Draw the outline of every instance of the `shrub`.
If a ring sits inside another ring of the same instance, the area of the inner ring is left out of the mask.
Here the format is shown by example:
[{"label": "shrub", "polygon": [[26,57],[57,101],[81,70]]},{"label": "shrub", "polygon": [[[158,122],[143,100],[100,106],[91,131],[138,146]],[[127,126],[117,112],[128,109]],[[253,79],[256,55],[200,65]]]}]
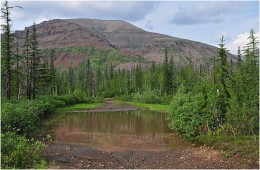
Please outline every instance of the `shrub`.
[{"label": "shrub", "polygon": [[97,98],[98,99],[87,98],[83,96],[77,96],[73,94],[62,96],[41,96],[35,100],[30,100],[24,99],[22,100],[9,102],[7,101],[2,102],[1,115],[2,113],[2,131],[5,132],[10,131],[14,131],[20,134],[24,134],[27,136],[31,136],[35,135],[31,132],[35,132],[39,123],[41,118],[47,114],[53,112],[55,108],[63,107],[67,105],[71,105],[73,104],[85,102],[90,103],[94,101],[100,102],[102,100]]},{"label": "shrub", "polygon": [[[71,94],[69,95],[52,97],[50,96],[41,96],[35,100],[29,100],[25,99],[10,101],[2,101],[1,115],[2,135],[1,133],[2,145],[2,150],[1,154],[2,160],[2,168],[42,168],[46,163],[41,159],[39,155],[42,144],[40,141],[27,140],[26,137],[29,138],[35,135],[38,126],[40,122],[41,117],[53,111],[54,108],[61,107],[68,105],[74,104],[85,101],[90,102],[94,100],[89,98],[84,98],[84,96],[80,96],[77,94]],[[97,100],[101,99],[94,99]]]},{"label": "shrub", "polygon": [[149,103],[160,103],[160,99],[156,93],[155,91],[145,91],[140,95],[140,99],[138,99],[142,101],[140,102]]},{"label": "shrub", "polygon": [[195,94],[191,92],[187,94],[183,92],[182,93],[181,88],[174,97],[171,103],[171,108],[167,118],[169,122],[169,127],[174,130],[185,138],[190,140],[197,136],[200,132],[200,128],[206,121],[206,116],[204,108],[205,108],[206,101],[203,94],[199,93]]},{"label": "shrub", "polygon": [[169,96],[166,95],[162,96],[155,90],[147,90],[142,93],[143,94],[139,93],[134,93],[130,95],[119,96],[121,100],[130,101],[135,101],[150,104],[170,104],[170,102],[172,98],[173,97],[169,95]]},{"label": "shrub", "polygon": [[[63,107],[67,104],[65,102],[61,100],[57,97],[51,96],[42,96],[36,101],[41,102],[46,106],[45,108],[47,109],[48,108],[50,111],[57,107]],[[47,111],[49,110],[45,110]]]},{"label": "shrub", "polygon": [[27,100],[22,100],[18,103],[12,103],[6,102],[2,104],[2,108],[1,112],[2,116],[2,132],[12,131],[16,131],[20,134],[25,134],[30,135],[36,130],[38,122],[39,122],[39,116],[41,112],[35,102]]},{"label": "shrub", "polygon": [[14,169],[21,168],[19,169],[32,168],[41,168],[41,169],[45,168],[46,164],[46,163],[40,156],[40,152],[43,146],[43,143],[39,142],[40,141],[28,140],[23,136],[19,136],[12,132],[8,132],[6,133],[1,133],[1,168],[7,169]]}]

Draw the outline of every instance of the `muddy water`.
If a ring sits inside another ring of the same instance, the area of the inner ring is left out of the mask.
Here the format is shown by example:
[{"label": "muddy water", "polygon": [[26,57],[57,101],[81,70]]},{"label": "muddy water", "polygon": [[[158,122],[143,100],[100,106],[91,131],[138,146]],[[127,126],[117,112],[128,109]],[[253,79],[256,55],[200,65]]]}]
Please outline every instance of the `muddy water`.
[{"label": "muddy water", "polygon": [[54,114],[47,119],[41,133],[44,136],[48,134],[52,136],[53,143],[71,144],[84,145],[108,151],[125,150],[159,151],[161,151],[184,148],[188,146],[188,143],[176,136],[176,134],[170,130],[167,126],[164,113],[154,112],[147,110],[136,110],[132,111],[102,112],[67,112]]}]

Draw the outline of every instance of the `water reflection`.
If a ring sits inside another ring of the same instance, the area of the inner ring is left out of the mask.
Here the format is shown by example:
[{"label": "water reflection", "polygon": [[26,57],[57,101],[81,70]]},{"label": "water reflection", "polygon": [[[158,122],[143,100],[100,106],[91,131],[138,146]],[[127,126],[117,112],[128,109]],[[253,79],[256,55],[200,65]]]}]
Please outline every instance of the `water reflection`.
[{"label": "water reflection", "polygon": [[134,111],[113,112],[77,113],[58,113],[53,115],[46,120],[45,125],[46,125],[42,132],[45,134],[49,134],[53,137],[53,142],[60,143],[69,143],[85,145],[95,147],[100,149],[112,151],[115,150],[168,150],[187,146],[189,144],[179,138],[167,127],[164,116],[164,113],[154,112],[147,110],[136,110]]}]

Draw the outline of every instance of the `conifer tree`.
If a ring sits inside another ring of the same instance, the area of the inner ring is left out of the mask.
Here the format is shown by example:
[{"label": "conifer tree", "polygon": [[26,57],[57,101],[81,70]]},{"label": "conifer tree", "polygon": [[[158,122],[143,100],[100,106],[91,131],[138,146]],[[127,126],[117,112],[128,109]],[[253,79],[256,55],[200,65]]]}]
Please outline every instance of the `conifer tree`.
[{"label": "conifer tree", "polygon": [[6,97],[9,101],[11,97],[11,67],[13,62],[12,55],[12,51],[13,39],[11,31],[11,27],[10,10],[13,7],[9,7],[8,3],[9,2],[5,1],[1,9],[1,14],[2,12],[1,18],[2,18],[4,22],[5,23],[1,25],[2,32],[3,32],[1,36],[1,67],[2,65],[1,72],[3,78],[5,78],[1,80],[4,85],[3,85],[6,92]]},{"label": "conifer tree", "polygon": [[106,94],[109,94],[110,92],[110,81],[109,70],[107,64],[106,65],[104,74],[106,75],[104,75],[105,79],[105,88]]},{"label": "conifer tree", "polygon": [[154,60],[152,63],[152,66],[150,70],[151,70],[150,73],[150,88],[151,90],[155,90],[157,81],[156,78],[156,65]]},{"label": "conifer tree", "polygon": [[68,68],[68,74],[69,88],[69,94],[73,93],[74,89],[74,71],[72,67],[72,61],[70,61],[68,65],[69,65]]},{"label": "conifer tree", "polygon": [[102,79],[102,73],[100,67],[99,66],[97,73],[96,74],[96,78],[97,84],[96,82],[97,88],[96,86],[97,94],[100,96],[101,95],[103,82],[102,81],[103,77]]},{"label": "conifer tree", "polygon": [[54,64],[55,56],[55,52],[53,48],[51,51],[50,69],[49,73],[50,75],[50,93],[51,95],[55,95],[56,87],[55,89],[56,85],[56,70]]},{"label": "conifer tree", "polygon": [[176,92],[177,92],[177,83],[176,74],[176,70],[173,58],[173,56],[171,56],[169,64],[169,71],[170,85],[171,91],[170,89],[170,94],[172,94]]},{"label": "conifer tree", "polygon": [[37,91],[37,83],[39,76],[39,71],[40,57],[41,57],[39,53],[40,51],[38,47],[37,35],[36,31],[36,27],[35,22],[34,22],[32,30],[30,46],[31,47],[30,51],[31,63],[31,80],[32,94],[32,98],[35,99]]},{"label": "conifer tree", "polygon": [[26,95],[28,99],[31,99],[31,72],[30,51],[30,47],[29,34],[29,30],[26,30],[25,41],[24,39],[23,50],[23,56],[25,59],[25,63],[26,61],[25,66],[26,64],[25,69],[25,71],[24,71],[26,79]]},{"label": "conifer tree", "polygon": [[47,94],[50,95],[50,88],[51,84],[49,64],[48,57],[46,54],[44,57],[43,55],[43,63],[39,63],[38,66],[37,71],[38,77],[37,75],[38,89],[39,93],[41,92],[42,94],[47,95]]},{"label": "conifer tree", "polygon": [[242,59],[241,58],[242,54],[241,53],[240,46],[238,46],[237,57],[237,63],[238,67],[240,67],[242,63]]},{"label": "conifer tree", "polygon": [[230,79],[229,70],[229,66],[227,62],[226,50],[224,42],[224,37],[222,36],[219,50],[217,58],[216,75],[216,84],[218,96],[217,103],[217,107],[218,111],[217,120],[219,125],[223,125],[224,121],[225,122],[227,110],[229,106],[229,98],[231,97],[228,89],[229,77]]},{"label": "conifer tree", "polygon": [[258,46],[259,42],[257,39],[256,35],[255,37],[255,32],[252,28],[250,31],[250,36],[248,37],[249,41],[249,42],[246,47],[246,49],[248,49],[250,53],[249,55],[252,56],[254,65],[256,66],[257,63],[258,65],[258,62],[259,50],[257,46]]},{"label": "conifer tree", "polygon": [[20,78],[21,74],[19,62],[21,61],[21,57],[19,53],[19,38],[21,37],[16,36],[16,53],[15,58],[16,66],[15,70],[16,69],[15,73],[16,75],[16,98],[19,99],[20,95],[20,90],[21,92],[20,87]]},{"label": "conifer tree", "polygon": [[128,96],[131,92],[131,80],[130,71],[127,71],[126,76],[127,81],[126,86],[126,93]]},{"label": "conifer tree", "polygon": [[143,78],[142,69],[141,65],[137,65],[135,71],[135,86],[136,90],[138,93],[142,93],[143,87]]},{"label": "conifer tree", "polygon": [[165,59],[163,65],[163,76],[164,74],[163,81],[164,93],[168,95],[172,94],[173,88],[173,72],[174,68],[173,61],[172,59],[172,66],[169,62],[168,60],[168,56],[167,47],[165,50]]}]

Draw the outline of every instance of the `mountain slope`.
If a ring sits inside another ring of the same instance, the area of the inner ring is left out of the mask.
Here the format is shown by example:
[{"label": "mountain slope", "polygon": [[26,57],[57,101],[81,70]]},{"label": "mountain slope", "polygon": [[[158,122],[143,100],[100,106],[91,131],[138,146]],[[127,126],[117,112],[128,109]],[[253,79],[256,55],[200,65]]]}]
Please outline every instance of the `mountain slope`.
[{"label": "mountain slope", "polygon": [[[89,57],[93,60],[96,65],[112,62],[119,67],[131,67],[137,63],[141,63],[144,65],[148,65],[153,61],[160,63],[164,60],[164,48],[168,47],[169,56],[173,56],[176,62],[183,63],[187,62],[187,58],[191,58],[196,65],[204,62],[217,55],[218,48],[202,43],[178,38],[156,33],[148,32],[124,21],[112,20],[79,19],[54,19],[56,20],[45,21],[36,25],[40,50],[41,48],[44,53],[47,53],[52,48],[56,49],[56,56],[57,56],[55,64],[64,67],[68,64],[69,61],[73,61],[74,66],[78,64],[82,58]],[[16,32],[17,35],[21,37],[25,37],[25,30]],[[229,58],[235,59],[234,55],[228,54]],[[25,29],[30,29],[33,27],[29,27]]]}]

